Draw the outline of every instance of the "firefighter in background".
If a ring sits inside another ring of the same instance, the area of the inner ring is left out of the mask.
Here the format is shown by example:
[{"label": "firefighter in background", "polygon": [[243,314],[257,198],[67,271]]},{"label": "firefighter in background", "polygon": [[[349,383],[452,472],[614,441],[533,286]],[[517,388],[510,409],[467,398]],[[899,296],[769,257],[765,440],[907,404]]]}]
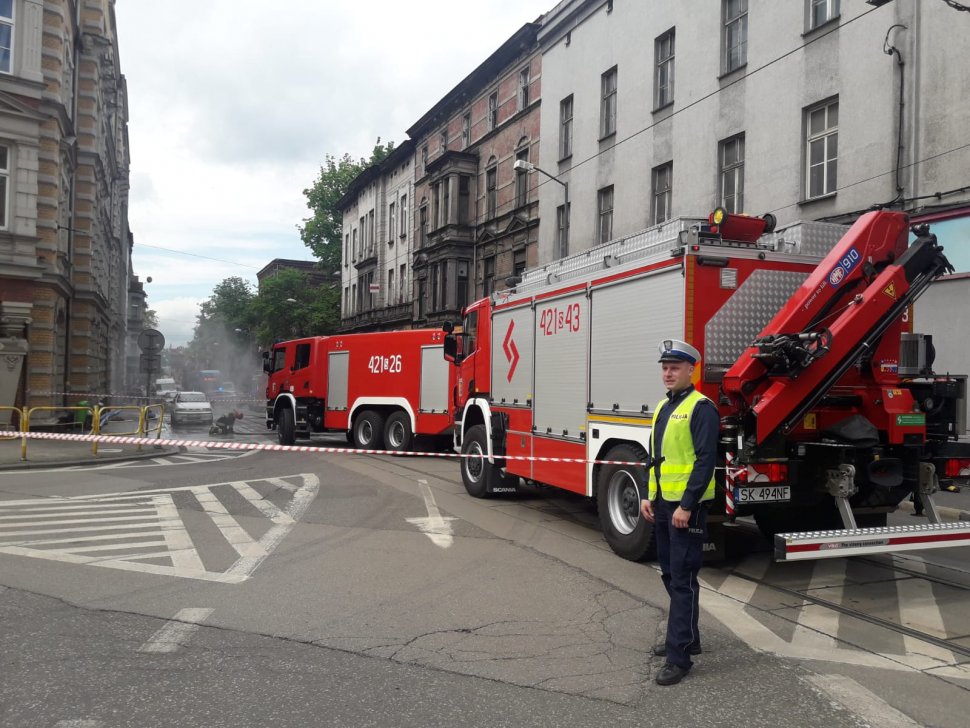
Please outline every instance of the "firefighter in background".
[{"label": "firefighter in background", "polygon": [[719,429],[719,415],[715,404],[695,389],[691,378],[700,356],[697,349],[683,341],[667,340],[660,343],[662,378],[668,392],[654,412],[648,480],[648,499],[641,501],[641,513],[647,521],[654,523],[658,556],[663,583],[670,597],[666,641],[654,647],[653,654],[667,658],[656,679],[661,686],[679,683],[692,667],[690,656],[701,652],[698,624],[699,598],[698,574],[703,558],[703,546],[706,539],[706,506],[714,496],[714,477]]}]

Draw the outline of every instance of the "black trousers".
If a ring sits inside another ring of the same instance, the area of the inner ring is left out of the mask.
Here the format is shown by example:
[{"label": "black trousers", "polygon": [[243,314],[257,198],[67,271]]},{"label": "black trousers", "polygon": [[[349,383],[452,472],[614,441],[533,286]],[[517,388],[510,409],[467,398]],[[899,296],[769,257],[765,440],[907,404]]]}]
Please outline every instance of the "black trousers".
[{"label": "black trousers", "polygon": [[706,519],[707,504],[700,504],[692,511],[688,529],[675,528],[671,522],[672,516],[679,503],[658,499],[654,504],[657,551],[662,580],[670,598],[670,605],[666,635],[667,662],[688,669],[692,664],[688,652],[691,647],[700,644],[698,625],[699,609],[699,586],[697,577],[703,561],[703,546],[707,538]]}]

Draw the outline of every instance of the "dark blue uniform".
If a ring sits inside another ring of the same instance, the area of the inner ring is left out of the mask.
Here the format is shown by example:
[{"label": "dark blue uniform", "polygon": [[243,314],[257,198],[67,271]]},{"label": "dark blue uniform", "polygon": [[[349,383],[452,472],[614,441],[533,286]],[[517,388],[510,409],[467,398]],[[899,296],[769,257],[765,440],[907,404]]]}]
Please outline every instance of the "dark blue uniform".
[{"label": "dark blue uniform", "polygon": [[[670,597],[666,644],[668,663],[687,669],[692,665],[689,655],[691,649],[700,647],[698,626],[699,598],[698,573],[703,561],[703,545],[706,540],[706,504],[700,501],[715,471],[720,416],[711,400],[702,400],[696,404],[690,423],[690,428],[696,459],[687,483],[686,490],[679,503],[667,501],[662,498],[663,487],[659,464],[655,465],[659,491],[654,507],[656,543],[662,581]],[[668,404],[663,406],[653,424],[655,449],[653,455],[658,461],[662,457],[663,436],[669,417],[695,388],[691,386],[675,394],[668,391]],[[671,517],[678,506],[691,512],[688,529],[674,528]]]}]

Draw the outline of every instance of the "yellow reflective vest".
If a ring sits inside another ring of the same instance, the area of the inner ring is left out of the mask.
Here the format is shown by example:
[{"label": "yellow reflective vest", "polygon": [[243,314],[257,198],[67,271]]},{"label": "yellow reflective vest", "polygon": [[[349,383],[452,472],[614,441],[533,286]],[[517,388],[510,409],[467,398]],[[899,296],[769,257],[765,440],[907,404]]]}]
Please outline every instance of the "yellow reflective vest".
[{"label": "yellow reflective vest", "polygon": [[[661,494],[665,501],[679,502],[683,498],[696,458],[690,427],[690,423],[697,404],[707,398],[695,389],[683,400],[669,416],[663,435],[661,455],[664,459],[660,465]],[[657,499],[658,487],[655,468],[650,466],[648,480],[648,499],[653,500]],[[700,500],[705,501],[713,499],[715,491],[715,481],[713,475]],[[669,405],[669,400],[665,398],[656,408],[654,418],[656,423],[662,408]],[[658,451],[652,430],[650,440],[651,454]]]}]

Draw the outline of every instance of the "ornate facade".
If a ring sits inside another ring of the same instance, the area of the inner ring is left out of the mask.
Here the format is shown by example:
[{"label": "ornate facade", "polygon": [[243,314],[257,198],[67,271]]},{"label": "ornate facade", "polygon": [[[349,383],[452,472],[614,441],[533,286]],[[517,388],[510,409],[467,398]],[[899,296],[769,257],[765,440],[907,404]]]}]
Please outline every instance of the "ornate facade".
[{"label": "ornate facade", "polygon": [[0,67],[0,164],[5,196],[0,225],[0,306],[19,312],[24,353],[19,371],[2,375],[17,381],[5,389],[16,393],[0,405],[59,405],[74,400],[65,393],[109,393],[125,391],[128,282],[131,239],[128,223],[129,155],[127,128],[127,88],[121,72],[113,0],[11,0],[0,3],[0,23],[12,26],[12,50],[6,67]]}]

